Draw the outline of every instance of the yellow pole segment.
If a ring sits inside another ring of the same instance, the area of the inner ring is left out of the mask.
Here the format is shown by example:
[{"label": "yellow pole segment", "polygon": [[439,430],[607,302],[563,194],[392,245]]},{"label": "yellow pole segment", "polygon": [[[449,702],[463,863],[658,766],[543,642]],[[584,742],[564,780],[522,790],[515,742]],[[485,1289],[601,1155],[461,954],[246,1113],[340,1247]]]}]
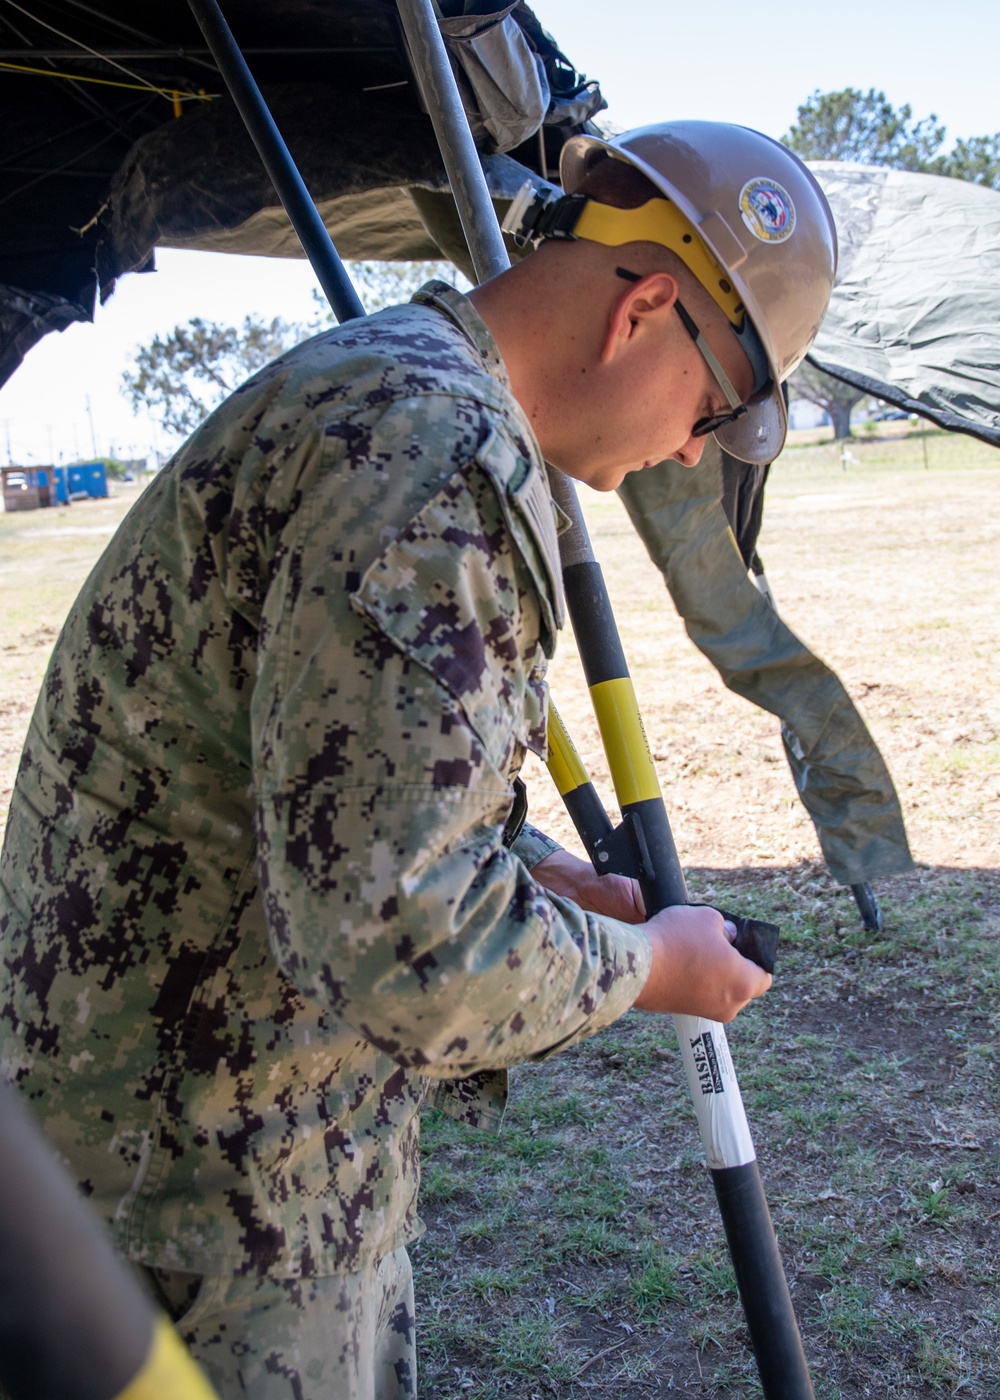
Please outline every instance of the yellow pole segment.
[{"label": "yellow pole segment", "polygon": [[162,1316],[156,1320],[150,1351],[143,1366],[133,1379],[113,1400],[217,1400],[216,1394],[184,1346],[172,1325]]},{"label": "yellow pole segment", "polygon": [[631,680],[625,677],[601,682],[591,688],[591,696],[620,808],[638,801],[661,798],[661,790]]},{"label": "yellow pole segment", "polygon": [[571,738],[554,706],[550,700],[548,718],[548,755],[547,766],[559,793],[563,796],[588,782],[588,776]]}]

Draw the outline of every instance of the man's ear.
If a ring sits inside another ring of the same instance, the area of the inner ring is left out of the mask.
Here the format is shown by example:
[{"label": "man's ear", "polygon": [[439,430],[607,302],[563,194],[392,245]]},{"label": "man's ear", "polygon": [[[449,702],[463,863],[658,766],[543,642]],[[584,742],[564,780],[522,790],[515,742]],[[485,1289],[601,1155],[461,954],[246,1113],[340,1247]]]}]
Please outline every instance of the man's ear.
[{"label": "man's ear", "polygon": [[679,294],[679,283],[672,274],[665,272],[653,272],[627,284],[612,308],[608,323],[606,337],[600,356],[601,363],[608,363],[639,334],[672,308]]}]

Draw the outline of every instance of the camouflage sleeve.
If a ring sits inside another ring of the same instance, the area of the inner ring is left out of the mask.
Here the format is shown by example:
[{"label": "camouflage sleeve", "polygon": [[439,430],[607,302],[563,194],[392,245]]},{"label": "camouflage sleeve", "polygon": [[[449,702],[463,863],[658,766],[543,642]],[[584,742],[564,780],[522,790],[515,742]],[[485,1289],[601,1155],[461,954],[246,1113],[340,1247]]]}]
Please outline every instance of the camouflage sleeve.
[{"label": "camouflage sleeve", "polygon": [[377,482],[384,528],[374,557],[357,558],[345,542],[353,538],[343,472],[323,471],[281,553],[265,607],[252,719],[258,813],[259,865],[272,945],[283,970],[297,985],[326,1002],[349,1026],[403,1064],[441,1077],[508,1065],[590,1033],[620,1016],[636,998],[649,970],[649,944],[641,931],[548,896],[500,838],[512,799],[511,781],[526,746],[542,747],[545,725],[546,587],[513,484],[529,469],[503,434],[494,433],[465,467],[448,475],[413,514],[399,492],[400,463]]},{"label": "camouflage sleeve", "polygon": [[557,842],[537,828],[526,822],[521,832],[511,845],[511,849],[529,870],[561,848]]}]

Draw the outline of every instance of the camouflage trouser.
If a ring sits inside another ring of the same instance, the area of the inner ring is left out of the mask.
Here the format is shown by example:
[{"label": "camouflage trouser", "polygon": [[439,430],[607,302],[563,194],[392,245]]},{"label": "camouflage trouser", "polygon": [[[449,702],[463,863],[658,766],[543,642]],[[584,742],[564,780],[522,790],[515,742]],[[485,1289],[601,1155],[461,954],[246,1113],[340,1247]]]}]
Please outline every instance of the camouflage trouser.
[{"label": "camouflage trouser", "polygon": [[412,1278],[407,1250],[401,1248],[367,1269],[355,1273],[313,1278],[248,1278],[211,1275],[201,1276],[151,1269],[143,1272],[222,1400],[415,1400],[416,1374]]}]

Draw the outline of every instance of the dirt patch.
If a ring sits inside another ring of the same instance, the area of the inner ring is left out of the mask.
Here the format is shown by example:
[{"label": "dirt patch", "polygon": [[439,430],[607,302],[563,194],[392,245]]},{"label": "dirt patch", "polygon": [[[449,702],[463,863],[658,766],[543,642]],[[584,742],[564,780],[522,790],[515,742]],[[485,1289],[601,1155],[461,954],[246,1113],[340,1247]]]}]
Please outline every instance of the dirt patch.
[{"label": "dirt patch", "polygon": [[[1000,867],[1000,694],[994,665],[1000,650],[1000,584],[994,562],[1000,553],[1000,470],[879,473],[853,480],[837,469],[828,471],[782,463],[771,480],[760,548],[783,617],[841,677],[858,704],[895,778],[916,860],[932,865]],[[585,509],[609,585],[683,863],[695,866],[791,865],[820,858],[815,834],[791,784],[775,720],[725,690],[714,670],[687,641],[656,569],[644,558],[619,502],[585,493]],[[552,693],[601,792],[613,804],[607,770],[572,644],[568,641],[551,670]],[[541,772],[531,785],[533,818],[575,840]],[[828,497],[849,496],[849,508],[830,510]]]}]

